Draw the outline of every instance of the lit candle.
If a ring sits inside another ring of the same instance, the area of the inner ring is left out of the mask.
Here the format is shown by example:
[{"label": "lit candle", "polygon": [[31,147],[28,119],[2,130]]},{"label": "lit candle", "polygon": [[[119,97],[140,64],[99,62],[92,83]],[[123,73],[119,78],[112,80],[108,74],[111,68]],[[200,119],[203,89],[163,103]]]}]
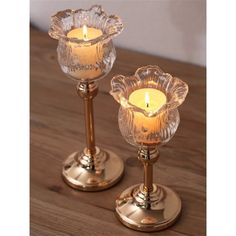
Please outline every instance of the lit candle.
[{"label": "lit candle", "polygon": [[[167,101],[166,95],[162,92],[159,90],[151,88],[144,88],[136,90],[130,94],[129,98],[129,102],[134,105],[146,111],[147,112],[158,111]],[[145,133],[145,137],[152,133],[156,133],[161,130],[160,129],[162,124],[165,119],[165,114],[161,114],[157,116],[149,117],[140,112],[134,112],[133,121],[136,128],[138,130],[143,133]],[[149,144],[149,141],[142,138],[137,137],[137,141],[140,143],[144,143]]]},{"label": "lit candle", "polygon": [[[76,78],[83,79],[92,79],[97,77],[101,75],[102,72],[98,66],[98,63],[100,63],[103,57],[103,50],[100,43],[99,42],[95,44],[91,45],[88,42],[86,45],[86,43],[78,45],[77,43],[69,42],[69,46],[71,47],[71,51],[72,55],[77,63],[79,67],[77,69],[77,67],[73,69],[69,72],[70,75]],[[85,24],[83,27],[74,29],[68,32],[67,37],[70,38],[75,38],[86,41],[91,40],[97,38],[103,34],[101,30],[99,29],[87,27]]]}]

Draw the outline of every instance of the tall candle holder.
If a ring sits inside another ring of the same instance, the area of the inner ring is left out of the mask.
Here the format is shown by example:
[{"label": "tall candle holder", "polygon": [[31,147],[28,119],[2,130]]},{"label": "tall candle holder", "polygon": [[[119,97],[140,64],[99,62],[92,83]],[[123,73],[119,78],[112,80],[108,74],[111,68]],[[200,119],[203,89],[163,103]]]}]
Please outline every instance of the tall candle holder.
[{"label": "tall candle holder", "polygon": [[84,150],[72,153],[65,161],[63,165],[62,174],[63,178],[67,184],[74,188],[85,191],[96,191],[108,188],[115,184],[122,176],[124,169],[123,162],[119,156],[109,150],[101,149],[95,146],[94,122],[93,109],[93,100],[98,92],[98,88],[97,81],[105,77],[110,71],[116,58],[116,53],[113,45],[112,38],[120,34],[123,29],[123,25],[119,17],[114,15],[108,16],[100,6],[96,5],[87,10],[80,9],[76,10],[72,10],[68,9],[57,13],[51,18],[51,26],[49,30],[49,35],[53,38],[58,40],[57,55],[58,53],[58,61],[63,72],[70,78],[77,81],[77,93],[84,101],[85,124],[86,132],[86,141],[87,145]]},{"label": "tall candle holder", "polygon": [[[144,183],[131,186],[121,193],[116,202],[116,214],[121,222],[128,227],[141,231],[158,231],[167,228],[175,222],[181,211],[181,201],[177,194],[170,188],[162,185],[153,183],[153,164],[158,160],[159,154],[158,147],[168,142],[172,138],[176,131],[180,121],[179,115],[177,107],[183,103],[188,92],[188,88],[187,84],[177,78],[173,77],[169,74],[165,73],[157,66],[146,66],[138,69],[133,76],[127,77],[120,75],[113,77],[111,84],[112,90],[109,92],[120,105],[118,120],[120,130],[122,135],[127,142],[138,148],[138,158],[142,163],[144,167]],[[143,109],[139,101],[133,101],[139,105],[134,105],[131,96],[136,90],[136,95],[142,95],[142,89],[144,89],[158,95],[159,99],[152,101],[151,100],[146,104],[147,108]],[[162,98],[166,98],[166,101],[158,107],[158,104]],[[149,102],[154,108],[149,107]]]}]

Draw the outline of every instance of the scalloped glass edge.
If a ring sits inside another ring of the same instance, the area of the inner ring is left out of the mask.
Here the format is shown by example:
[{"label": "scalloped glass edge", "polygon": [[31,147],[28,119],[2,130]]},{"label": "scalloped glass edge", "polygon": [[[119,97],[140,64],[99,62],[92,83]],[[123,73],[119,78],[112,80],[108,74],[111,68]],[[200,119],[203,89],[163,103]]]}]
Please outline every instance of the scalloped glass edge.
[{"label": "scalloped glass edge", "polygon": [[[129,76],[117,75],[112,78],[111,83],[111,88],[110,93],[117,102],[122,106],[144,114],[145,116],[150,117],[156,116],[163,112],[174,109],[181,105],[184,101],[187,95],[189,90],[188,86],[185,82],[180,79],[169,74],[164,72],[159,66],[155,65],[150,65],[138,68],[133,76]],[[147,111],[136,106],[130,103],[128,99],[130,94],[135,90],[142,88],[155,88],[159,89],[164,92],[167,97],[167,103],[163,105],[160,109],[151,111]]]},{"label": "scalloped glass edge", "polygon": [[[58,40],[58,39],[63,38],[64,40],[79,44],[84,44],[88,45],[88,44],[92,45],[97,43],[111,38],[116,36],[121,33],[124,27],[120,17],[119,17],[115,15],[109,15],[109,17],[100,5],[93,5],[92,7],[86,10],[87,9],[78,9],[76,10],[68,9],[61,11],[57,12],[55,15],[51,16],[51,22],[50,27],[48,32],[50,36],[51,37]],[[84,14],[88,16],[90,14],[98,14],[100,18],[100,20],[104,21],[104,27],[103,29],[99,28],[103,31],[103,34],[100,36],[96,38],[90,40],[86,40],[86,41],[76,38],[68,38],[67,36],[68,30],[65,31],[63,28],[63,24],[65,24],[64,20],[70,18],[71,20],[72,28],[75,23],[75,19],[76,14]]]}]

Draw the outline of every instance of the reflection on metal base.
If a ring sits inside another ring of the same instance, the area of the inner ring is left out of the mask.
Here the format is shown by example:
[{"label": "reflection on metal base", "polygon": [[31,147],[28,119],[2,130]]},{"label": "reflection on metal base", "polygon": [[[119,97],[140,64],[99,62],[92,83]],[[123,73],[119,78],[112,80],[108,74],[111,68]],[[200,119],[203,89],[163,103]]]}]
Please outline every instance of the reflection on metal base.
[{"label": "reflection on metal base", "polygon": [[124,191],[116,201],[116,214],[121,222],[126,226],[135,230],[149,232],[162,230],[168,227],[174,223],[177,219],[180,214],[181,210],[181,201],[177,194],[174,191],[167,187],[160,185],[153,184],[153,190],[149,193],[144,190],[143,184],[139,184],[130,187]]},{"label": "reflection on metal base", "polygon": [[91,159],[91,156],[86,148],[82,153],[76,152],[72,154],[67,158],[63,164],[62,176],[65,182],[72,187],[84,191],[97,191],[106,189],[110,187],[119,181],[122,176],[124,169],[124,165],[122,159],[112,152],[108,150],[101,150],[96,147],[96,152]]}]

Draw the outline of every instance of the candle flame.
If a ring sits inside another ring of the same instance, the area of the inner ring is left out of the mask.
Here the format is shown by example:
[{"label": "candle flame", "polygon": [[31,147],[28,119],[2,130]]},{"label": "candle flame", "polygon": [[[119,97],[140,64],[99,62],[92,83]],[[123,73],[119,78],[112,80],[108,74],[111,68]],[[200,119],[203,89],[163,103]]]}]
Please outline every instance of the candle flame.
[{"label": "candle flame", "polygon": [[150,100],[148,92],[145,92],[145,102],[147,109],[149,107],[150,101]]},{"label": "candle flame", "polygon": [[83,36],[84,40],[87,40],[88,38],[88,33],[87,26],[85,25],[83,25]]}]

